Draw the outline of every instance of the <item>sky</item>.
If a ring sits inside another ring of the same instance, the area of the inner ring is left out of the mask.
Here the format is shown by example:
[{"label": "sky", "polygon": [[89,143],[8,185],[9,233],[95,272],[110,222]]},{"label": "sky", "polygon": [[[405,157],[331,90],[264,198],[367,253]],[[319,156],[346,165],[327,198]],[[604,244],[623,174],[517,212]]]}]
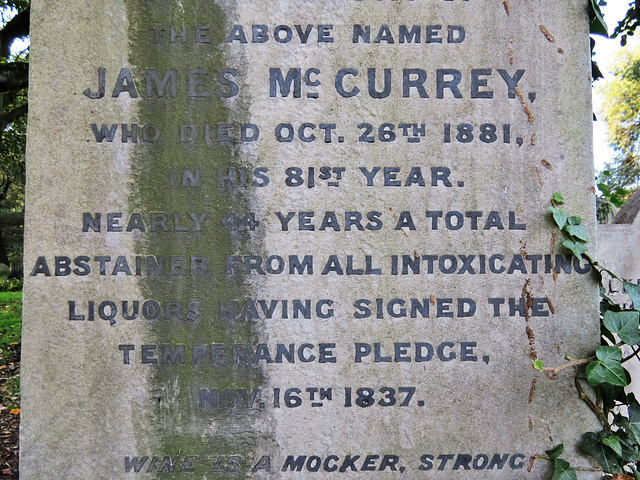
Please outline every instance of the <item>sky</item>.
[{"label": "sky", "polygon": [[[608,145],[606,131],[606,124],[602,121],[593,121],[594,129],[594,164],[597,171],[603,170],[604,164],[613,160],[614,154]],[[606,78],[610,76],[609,68],[616,52],[621,48],[619,39],[609,39],[599,36],[594,36],[596,43],[596,52],[595,59]],[[608,6],[601,7],[610,35],[617,25],[618,21],[624,17],[628,8],[628,0],[608,0]],[[594,88],[593,93],[593,109],[597,112],[602,101]],[[631,36],[629,43],[639,41]],[[600,84],[603,80],[599,80],[596,85]]]}]

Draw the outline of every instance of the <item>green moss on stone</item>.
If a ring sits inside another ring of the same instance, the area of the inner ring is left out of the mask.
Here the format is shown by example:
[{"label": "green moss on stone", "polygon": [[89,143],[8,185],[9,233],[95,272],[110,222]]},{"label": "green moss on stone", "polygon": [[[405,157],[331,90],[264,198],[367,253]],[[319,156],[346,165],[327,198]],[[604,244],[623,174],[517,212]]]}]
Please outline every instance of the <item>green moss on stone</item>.
[{"label": "green moss on stone", "polygon": [[[232,235],[220,221],[226,213],[235,212],[242,215],[249,211],[247,191],[219,189],[216,182],[218,168],[243,167],[235,146],[203,141],[204,123],[211,124],[213,134],[218,123],[240,123],[244,113],[230,110],[214,93],[219,87],[215,76],[220,69],[237,67],[229,63],[224,51],[225,15],[215,3],[190,0],[179,2],[164,0],[128,2],[129,38],[129,59],[135,79],[143,79],[145,69],[156,68],[161,79],[166,69],[178,69],[178,90],[176,98],[144,98],[144,81],[137,82],[140,93],[137,122],[140,126],[151,122],[160,128],[161,138],[156,142],[139,142],[133,151],[133,182],[130,201],[132,211],[194,214],[211,213],[200,233],[174,232],[148,232],[138,241],[136,254],[168,258],[174,256],[201,256],[209,259],[210,276],[184,275],[142,279],[142,288],[145,298],[160,302],[179,301],[184,307],[191,300],[203,301],[202,318],[197,321],[171,319],[147,321],[146,344],[186,345],[187,366],[151,366],[145,413],[141,411],[138,440],[138,455],[194,455],[214,459],[219,456],[237,455],[244,459],[245,467],[261,456],[251,453],[257,442],[254,424],[261,412],[245,409],[208,411],[198,407],[198,388],[243,388],[249,390],[262,386],[262,376],[259,370],[240,366],[221,368],[205,363],[192,367],[189,358],[192,344],[255,344],[257,335],[251,322],[225,323],[218,318],[217,308],[219,300],[240,299],[251,296],[250,288],[242,284],[242,279],[228,279],[224,273],[227,255],[246,253],[249,242],[258,243],[254,234],[239,233]],[[170,168],[201,170],[202,187],[198,188],[169,187]],[[187,70],[207,67],[206,85],[199,89],[212,92],[208,98],[188,98],[186,94]],[[153,43],[155,25],[187,26],[187,42],[170,44],[168,31],[162,43]],[[200,136],[195,142],[180,142],[178,129],[181,124],[196,124]],[[209,44],[194,44],[195,25],[208,25]],[[212,474],[206,478],[238,478],[246,476],[246,470],[236,475],[228,472]],[[180,473],[174,472],[165,478],[183,478]]]}]

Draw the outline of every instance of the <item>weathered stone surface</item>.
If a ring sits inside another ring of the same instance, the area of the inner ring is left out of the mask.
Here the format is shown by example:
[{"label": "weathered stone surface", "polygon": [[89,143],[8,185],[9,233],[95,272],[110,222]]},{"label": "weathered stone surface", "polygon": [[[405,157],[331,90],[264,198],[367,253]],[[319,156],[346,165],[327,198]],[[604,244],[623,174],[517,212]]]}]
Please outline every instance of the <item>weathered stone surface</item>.
[{"label": "weathered stone surface", "polygon": [[583,264],[566,262],[546,208],[553,193],[562,190],[572,213],[583,216],[593,237],[590,85],[586,11],[583,2],[443,1],[218,1],[33,1],[28,185],[21,472],[24,478],[281,478],[293,475],[353,478],[374,469],[376,478],[461,478],[546,478],[549,465],[538,461],[528,474],[529,457],[563,441],[573,462],[587,464],[574,448],[582,432],[595,428],[595,417],[576,395],[571,372],[552,381],[530,367],[533,358],[551,365],[589,354],[598,343],[597,289]]}]

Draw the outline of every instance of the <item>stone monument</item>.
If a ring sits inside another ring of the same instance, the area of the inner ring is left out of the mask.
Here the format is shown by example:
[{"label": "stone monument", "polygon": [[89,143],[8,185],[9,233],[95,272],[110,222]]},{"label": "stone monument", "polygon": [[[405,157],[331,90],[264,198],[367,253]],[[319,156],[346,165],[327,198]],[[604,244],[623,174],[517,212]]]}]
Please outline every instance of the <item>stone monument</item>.
[{"label": "stone monument", "polygon": [[590,466],[576,449],[581,433],[595,428],[596,418],[577,396],[571,371],[550,379],[532,368],[534,358],[551,365],[589,354],[598,345],[597,290],[587,264],[569,258],[546,210],[553,192],[562,191],[572,214],[581,215],[595,237],[591,155],[590,61],[585,1],[475,0],[153,0],[33,0],[26,230],[21,473],[24,479],[308,478],[548,479],[550,464],[529,458],[563,442],[574,465]]},{"label": "stone monument", "polygon": [[[616,279],[605,273],[604,286],[606,295],[614,302],[625,308],[633,308],[633,304],[628,296],[620,279],[623,279],[634,284],[640,284],[640,262],[638,252],[640,236],[640,219],[638,215],[640,208],[640,196],[637,192],[628,200],[618,212],[610,224],[598,225],[597,231],[598,241],[598,261],[620,278]],[[640,363],[636,360],[632,360],[623,365],[631,374],[632,382],[626,389],[635,392],[637,398],[640,394],[640,387],[637,381],[640,376]]]}]

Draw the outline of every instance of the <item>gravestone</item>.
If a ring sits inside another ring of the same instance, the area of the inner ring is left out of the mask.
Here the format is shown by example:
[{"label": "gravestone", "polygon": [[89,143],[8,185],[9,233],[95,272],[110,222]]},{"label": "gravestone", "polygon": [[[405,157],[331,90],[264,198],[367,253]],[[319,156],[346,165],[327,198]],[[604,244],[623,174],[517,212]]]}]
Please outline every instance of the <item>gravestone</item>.
[{"label": "gravestone", "polygon": [[[598,262],[618,276],[618,280],[605,273],[603,284],[607,296],[615,303],[627,309],[633,309],[633,304],[626,292],[620,278],[635,284],[640,284],[640,262],[638,252],[640,233],[640,219],[638,215],[640,208],[640,196],[636,193],[628,200],[618,212],[610,224],[598,225],[597,231],[598,241]],[[640,377],[640,365],[637,360],[630,360],[623,365],[631,374],[632,380]],[[635,380],[625,388],[629,391],[633,391],[637,398],[640,394],[640,387]]]},{"label": "gravestone", "polygon": [[304,478],[547,478],[550,464],[529,458],[562,442],[575,465],[590,466],[576,449],[581,433],[596,428],[596,418],[577,396],[571,371],[552,379],[531,368],[534,358],[554,366],[590,354],[598,343],[597,290],[587,264],[569,258],[546,210],[553,192],[563,191],[570,213],[581,215],[594,238],[591,150],[590,62],[585,2],[444,0],[250,1],[33,0],[26,229],[21,474],[25,479]]}]

